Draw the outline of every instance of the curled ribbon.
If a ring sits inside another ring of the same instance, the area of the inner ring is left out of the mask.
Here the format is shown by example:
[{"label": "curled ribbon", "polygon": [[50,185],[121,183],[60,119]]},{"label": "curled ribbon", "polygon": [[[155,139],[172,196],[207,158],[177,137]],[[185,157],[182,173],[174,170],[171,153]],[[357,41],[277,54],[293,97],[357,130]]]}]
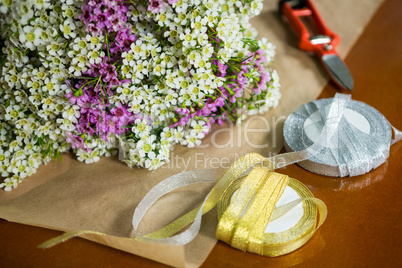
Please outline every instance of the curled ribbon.
[{"label": "curled ribbon", "polygon": [[[296,250],[308,241],[325,220],[327,213],[326,206],[321,200],[314,198],[303,184],[285,175],[274,172],[275,169],[308,159],[318,154],[322,150],[322,145],[336,133],[347,104],[350,99],[350,95],[336,94],[331,105],[323,128],[317,140],[309,147],[300,151],[282,154],[269,158],[253,153],[246,155],[234,163],[225,172],[205,198],[201,205],[159,230],[150,234],[142,235],[138,230],[138,226],[150,207],[162,196],[178,188],[201,182],[214,182],[214,170],[196,170],[177,174],[166,179],[158,184],[147,193],[135,210],[132,223],[136,239],[142,241],[180,245],[186,244],[193,240],[200,230],[202,216],[218,204],[219,221],[216,233],[216,237],[238,249],[268,256],[280,256]],[[269,239],[269,234],[265,233],[265,229],[268,223],[282,216],[300,203],[304,204],[307,211],[308,220],[313,222],[302,234],[288,239],[284,242],[278,243]],[[298,189],[300,198],[280,207],[275,207],[287,184]],[[103,234],[91,231],[73,231],[62,235],[46,242],[39,246],[44,248],[49,247],[73,237],[88,233]],[[234,190],[238,191],[232,201],[228,201]],[[401,139],[401,133],[396,131],[396,139]],[[187,229],[179,233],[186,225]]]}]

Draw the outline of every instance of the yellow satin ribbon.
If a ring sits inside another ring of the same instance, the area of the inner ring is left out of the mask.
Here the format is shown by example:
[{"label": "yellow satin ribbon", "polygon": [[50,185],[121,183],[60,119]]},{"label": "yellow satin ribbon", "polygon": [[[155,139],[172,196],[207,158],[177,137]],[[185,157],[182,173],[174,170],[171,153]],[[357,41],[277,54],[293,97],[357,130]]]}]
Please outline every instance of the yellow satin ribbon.
[{"label": "yellow satin ribbon", "polygon": [[[296,250],[308,241],[325,220],[327,213],[326,206],[321,200],[313,198],[311,192],[301,183],[284,175],[273,171],[274,165],[266,158],[258,154],[252,153],[241,158],[230,166],[221,177],[211,191],[203,205],[193,210],[157,231],[143,237],[150,239],[164,239],[172,236],[194,221],[198,212],[202,208],[202,214],[206,213],[218,204],[219,221],[216,233],[217,238],[238,249],[266,256],[280,256]],[[303,232],[288,232],[284,235],[270,234],[265,233],[265,229],[269,221],[279,218],[301,202],[303,202],[304,213],[302,227],[297,224],[295,228],[302,228]],[[274,207],[288,184],[300,195],[299,199],[278,208]],[[97,232],[87,231],[70,232],[43,243],[40,247],[50,247],[73,237],[88,233],[102,234]],[[235,190],[239,190],[232,201],[228,201]],[[141,240],[141,236],[135,239]]]}]

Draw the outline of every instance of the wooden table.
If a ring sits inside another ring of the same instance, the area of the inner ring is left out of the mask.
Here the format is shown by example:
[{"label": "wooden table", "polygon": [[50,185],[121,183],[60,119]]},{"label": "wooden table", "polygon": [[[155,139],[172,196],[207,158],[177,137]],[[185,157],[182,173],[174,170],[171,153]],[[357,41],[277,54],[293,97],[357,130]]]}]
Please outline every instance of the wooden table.
[{"label": "wooden table", "polygon": [[[308,243],[296,252],[278,258],[269,258],[238,251],[221,242],[217,244],[203,265],[205,267],[362,267],[402,267],[401,255],[402,251],[402,178],[402,142],[392,146],[388,161],[377,169],[365,175],[351,178],[339,179],[320,176],[304,170],[295,164],[278,171],[297,178],[307,185],[313,193],[327,204],[329,213],[326,222]],[[402,129],[402,15],[402,0],[387,0],[378,11],[345,60],[353,75],[355,82],[355,88],[352,95],[353,99],[368,103],[383,113],[386,118],[398,129]],[[78,238],[46,250],[37,249],[37,245],[46,240],[58,236],[60,232],[0,220],[0,267],[7,267],[137,267],[161,267],[165,265]],[[320,97],[332,97],[337,91],[330,82],[324,89]]]}]

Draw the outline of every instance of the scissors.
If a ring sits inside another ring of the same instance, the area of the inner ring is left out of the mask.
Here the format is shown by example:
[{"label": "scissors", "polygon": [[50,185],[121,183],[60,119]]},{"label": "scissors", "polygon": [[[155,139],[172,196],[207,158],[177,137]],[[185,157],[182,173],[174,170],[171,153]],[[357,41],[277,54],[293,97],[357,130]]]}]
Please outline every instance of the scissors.
[{"label": "scissors", "polygon": [[[325,24],[321,16],[315,6],[312,0],[279,0],[279,10],[287,19],[299,37],[299,48],[309,52],[313,52],[317,55],[331,79],[340,87],[349,91],[352,91],[354,82],[349,69],[339,56],[335,49],[335,47],[340,43],[340,37],[329,29]],[[310,35],[305,25],[300,18],[309,16],[312,18],[318,33],[317,35]]]}]

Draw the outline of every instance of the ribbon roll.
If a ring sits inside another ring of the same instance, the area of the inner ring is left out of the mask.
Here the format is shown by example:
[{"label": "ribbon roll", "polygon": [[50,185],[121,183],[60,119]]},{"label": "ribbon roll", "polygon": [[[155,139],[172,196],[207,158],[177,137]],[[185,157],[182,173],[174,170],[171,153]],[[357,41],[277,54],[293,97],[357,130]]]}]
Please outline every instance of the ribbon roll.
[{"label": "ribbon roll", "polygon": [[[394,128],[381,113],[372,107],[362,102],[351,100],[347,100],[346,107],[341,114],[337,115],[340,120],[338,126],[332,130],[335,133],[326,139],[322,140],[317,139],[329,115],[327,114],[328,108],[338,103],[338,97],[342,94],[338,94],[334,99],[320,99],[303,105],[288,117],[284,125],[285,148],[289,152],[302,150],[314,143],[320,145],[319,152],[309,157],[304,161],[297,163],[307,170],[323,175],[340,177],[361,175],[366,173],[384,163],[389,155],[390,146],[402,137],[401,132]],[[396,137],[391,140],[392,132],[393,128]]]},{"label": "ribbon roll", "polygon": [[[241,250],[272,257],[280,256],[292,252],[306,243],[323,222],[326,216],[326,206],[320,199],[314,199],[312,193],[300,182],[281,174],[269,172],[264,175],[257,173],[264,168],[256,167],[247,177],[235,180],[222,196],[218,205],[218,217],[219,221],[216,233],[216,237],[236,248]],[[278,206],[281,202],[286,204]],[[259,190],[263,184],[264,188]]]}]

